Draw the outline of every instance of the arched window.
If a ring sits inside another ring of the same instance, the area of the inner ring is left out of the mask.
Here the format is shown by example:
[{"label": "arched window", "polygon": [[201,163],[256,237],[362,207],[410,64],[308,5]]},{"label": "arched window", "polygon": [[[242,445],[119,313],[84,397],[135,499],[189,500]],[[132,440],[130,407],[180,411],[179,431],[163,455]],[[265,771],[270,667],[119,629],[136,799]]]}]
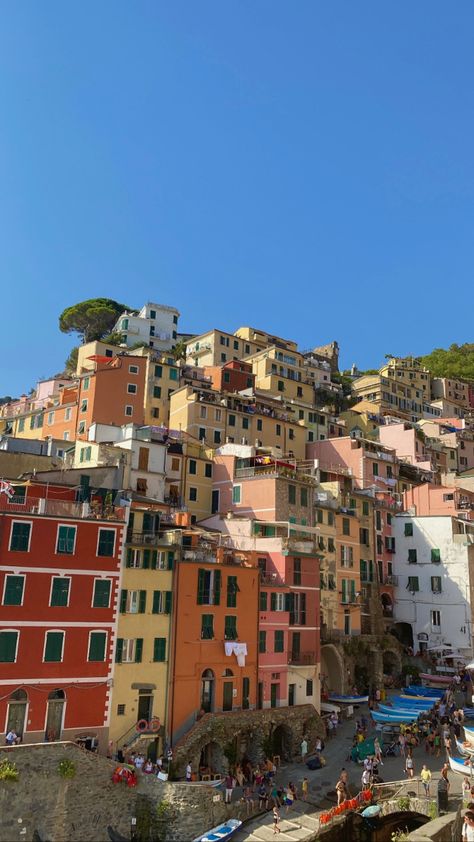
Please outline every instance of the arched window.
[{"label": "arched window", "polygon": [[49,693],[48,698],[50,700],[65,700],[65,694],[64,690],[60,689],[55,689]]},{"label": "arched window", "polygon": [[28,699],[26,691],[22,689],[19,689],[15,691],[10,695],[9,700],[13,702],[27,702]]},{"label": "arched window", "polygon": [[227,668],[223,672],[223,677],[233,677],[233,672],[232,670]]}]

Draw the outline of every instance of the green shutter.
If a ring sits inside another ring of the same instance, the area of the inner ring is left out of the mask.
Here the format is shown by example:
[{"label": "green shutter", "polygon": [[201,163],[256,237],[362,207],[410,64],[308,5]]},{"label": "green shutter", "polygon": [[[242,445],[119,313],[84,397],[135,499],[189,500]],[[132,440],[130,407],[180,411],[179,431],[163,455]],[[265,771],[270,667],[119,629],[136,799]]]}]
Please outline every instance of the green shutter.
[{"label": "green shutter", "polygon": [[227,581],[227,607],[237,607],[237,588],[238,588],[236,576],[228,576]]},{"label": "green shutter", "polygon": [[168,566],[168,570],[173,570],[174,566],[174,552],[172,551],[168,551],[167,558]]},{"label": "green shutter", "polygon": [[31,527],[30,523],[23,523],[18,522],[14,523],[13,522],[10,546],[10,551],[27,551],[28,549],[29,539]]},{"label": "green shutter", "polygon": [[20,576],[8,575],[6,578],[6,582],[3,605],[18,606],[22,604],[24,577]]},{"label": "green shutter", "polygon": [[92,632],[90,635],[88,661],[101,662],[105,661],[106,637],[106,632]]},{"label": "green shutter", "polygon": [[213,615],[203,614],[201,620],[201,639],[214,639],[213,622]]},{"label": "green shutter", "polygon": [[128,547],[127,552],[126,567],[129,568],[132,566],[133,549],[129,548]]},{"label": "green shutter", "polygon": [[151,553],[151,569],[156,570],[157,568],[157,556],[158,558],[157,550],[153,550]]},{"label": "green shutter", "polygon": [[197,601],[198,605],[204,604],[204,599],[205,579],[206,571],[203,569],[198,569],[198,578]]},{"label": "green shutter", "polygon": [[260,611],[266,611],[267,609],[267,592],[265,591],[261,591],[260,594]]},{"label": "green shutter", "polygon": [[142,661],[143,645],[143,639],[141,638],[137,638],[136,640],[135,657],[135,663],[141,663]]},{"label": "green shutter", "polygon": [[18,632],[14,631],[15,632],[0,632],[0,662],[7,663],[14,663],[15,661],[16,650],[17,646]]},{"label": "green shutter", "polygon": [[276,630],[274,634],[274,653],[280,653],[284,651],[284,632],[281,630]]},{"label": "green shutter", "polygon": [[152,614],[156,614],[160,613],[161,593],[162,592],[154,590],[153,593]]},{"label": "green shutter", "polygon": [[440,549],[431,548],[431,562],[433,563],[437,563],[441,562],[441,558]]},{"label": "green shutter", "polygon": [[162,662],[166,660],[166,638],[154,638],[154,643],[153,662]]},{"label": "green shutter", "polygon": [[350,602],[355,602],[355,580],[351,579],[350,582]]},{"label": "green shutter", "polygon": [[103,529],[99,529],[99,535],[98,556],[109,557],[113,556],[114,552],[115,538],[115,530]]},{"label": "green shutter", "polygon": [[259,653],[265,653],[266,651],[266,632],[264,631],[259,631]]},{"label": "green shutter", "polygon": [[166,614],[170,614],[171,612],[172,598],[172,592],[170,591],[166,591],[165,594],[165,598],[164,613]]},{"label": "green shutter", "polygon": [[61,662],[62,656],[64,633],[62,632],[47,632],[46,637],[46,642],[44,660],[46,662]]},{"label": "green shutter", "polygon": [[270,606],[271,606],[270,610],[272,611],[276,611],[277,595],[275,592],[271,592],[270,597]]},{"label": "green shutter", "polygon": [[347,602],[347,581],[346,579],[342,579],[342,602],[345,603]]},{"label": "green shutter", "polygon": [[60,577],[53,577],[53,580],[50,605],[57,607],[67,607],[68,601],[70,581],[68,578]]},{"label": "green shutter", "polygon": [[110,580],[105,579],[103,580],[96,580],[95,583],[94,588],[93,607],[109,607],[110,601],[110,596],[111,584]]},{"label": "green shutter", "polygon": [[140,590],[139,593],[139,598],[138,613],[145,613],[146,609],[146,590]]},{"label": "green shutter", "polygon": [[57,553],[68,554],[72,554],[74,550],[75,537],[76,531],[76,527],[60,526],[58,532],[57,549]]},{"label": "green shutter", "polygon": [[214,604],[219,606],[220,602],[221,584],[222,575],[220,570],[214,570]]},{"label": "green shutter", "polygon": [[127,595],[127,590],[125,589],[121,589],[120,600],[120,613],[125,613],[126,611]]},{"label": "green shutter", "polygon": [[115,657],[115,662],[117,663],[121,663],[122,661],[123,647],[123,638],[117,638],[116,650]]},{"label": "green shutter", "polygon": [[145,549],[143,552],[143,569],[149,569],[150,567],[150,555],[151,551],[149,549]]},{"label": "green shutter", "polygon": [[367,574],[367,561],[361,559],[360,564],[360,571],[361,581],[365,581],[364,582],[368,581]]}]

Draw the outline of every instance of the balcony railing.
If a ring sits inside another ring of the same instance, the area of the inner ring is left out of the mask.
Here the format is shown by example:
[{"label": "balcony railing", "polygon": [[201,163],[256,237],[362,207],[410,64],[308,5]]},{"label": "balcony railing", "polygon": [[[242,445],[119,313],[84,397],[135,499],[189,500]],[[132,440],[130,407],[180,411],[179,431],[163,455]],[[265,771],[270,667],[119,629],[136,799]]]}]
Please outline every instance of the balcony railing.
[{"label": "balcony railing", "polygon": [[261,585],[267,586],[278,587],[286,587],[286,585],[278,574],[262,574],[260,579]]},{"label": "balcony railing", "polygon": [[315,651],[310,651],[306,652],[293,652],[289,653],[288,660],[288,665],[311,665],[317,663]]},{"label": "balcony railing", "polygon": [[396,575],[388,575],[383,578],[383,584],[385,585],[389,585],[398,586],[398,576]]},{"label": "balcony railing", "polygon": [[105,505],[97,501],[87,502],[61,501],[44,498],[26,499],[24,504],[16,503],[10,504],[4,494],[0,498],[0,512],[15,514],[28,514],[50,516],[62,518],[67,517],[78,519],[125,521],[125,507]]},{"label": "balcony railing", "polygon": [[127,543],[139,546],[151,546],[155,547],[162,546],[170,546],[182,543],[181,542],[181,530],[175,530],[159,534],[148,532],[127,532]]}]

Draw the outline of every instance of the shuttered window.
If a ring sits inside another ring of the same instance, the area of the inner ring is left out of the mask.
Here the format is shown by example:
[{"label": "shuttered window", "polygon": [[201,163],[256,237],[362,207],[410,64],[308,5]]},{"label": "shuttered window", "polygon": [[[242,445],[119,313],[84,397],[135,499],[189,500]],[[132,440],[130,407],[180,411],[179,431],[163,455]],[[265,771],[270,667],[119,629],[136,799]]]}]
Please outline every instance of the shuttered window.
[{"label": "shuttered window", "polygon": [[102,580],[95,580],[94,586],[93,607],[103,607],[108,608],[110,603],[111,581],[107,579]]},{"label": "shuttered window", "polygon": [[17,642],[19,633],[15,631],[2,631],[0,634],[0,662],[5,663],[14,663],[16,658]]},{"label": "shuttered window", "polygon": [[238,636],[237,631],[237,620],[236,616],[225,616],[225,630],[224,634],[225,640],[236,640]]},{"label": "shuttered window", "polygon": [[154,638],[153,662],[162,662],[166,660],[166,638]]},{"label": "shuttered window", "polygon": [[109,557],[114,555],[115,539],[115,530],[105,529],[99,529],[98,551],[97,552],[98,556],[104,556]]},{"label": "shuttered window", "polygon": [[201,639],[214,639],[214,631],[213,624],[214,616],[207,614],[203,614],[201,620]]},{"label": "shuttered window", "polygon": [[282,653],[284,650],[284,632],[281,630],[276,630],[274,634],[274,653]]},{"label": "shuttered window", "polygon": [[89,644],[88,661],[95,662],[101,662],[105,661],[106,644],[107,634],[106,632],[98,631],[96,632],[91,632],[89,640]]},{"label": "shuttered window", "polygon": [[55,632],[51,631],[46,633],[46,638],[44,660],[46,662],[61,662],[63,653],[64,632]]},{"label": "shuttered window", "polygon": [[52,583],[51,598],[50,605],[58,607],[67,607],[69,598],[70,579],[63,577],[53,577]]},{"label": "shuttered window", "polygon": [[5,588],[3,601],[3,605],[18,606],[22,604],[24,584],[24,577],[22,576],[7,575],[5,578]]},{"label": "shuttered window", "polygon": [[31,530],[31,523],[15,522],[12,525],[10,545],[10,551],[28,551],[29,547],[30,534]]},{"label": "shuttered window", "polygon": [[56,552],[60,554],[73,554],[75,546],[76,528],[67,526],[59,526],[58,532]]},{"label": "shuttered window", "polygon": [[236,576],[228,576],[227,581],[227,607],[237,607],[237,593],[239,589]]}]

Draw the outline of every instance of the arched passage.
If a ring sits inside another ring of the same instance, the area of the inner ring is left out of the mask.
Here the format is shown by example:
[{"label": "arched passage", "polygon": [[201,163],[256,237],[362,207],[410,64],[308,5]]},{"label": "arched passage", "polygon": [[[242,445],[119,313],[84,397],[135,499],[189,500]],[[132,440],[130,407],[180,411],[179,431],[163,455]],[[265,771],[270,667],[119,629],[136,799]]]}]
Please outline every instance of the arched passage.
[{"label": "arched passage", "polygon": [[205,773],[208,769],[210,773],[223,773],[227,771],[228,764],[224,754],[223,748],[216,742],[212,741],[202,747],[199,763],[200,772]]},{"label": "arched passage", "polygon": [[291,759],[292,734],[290,729],[285,724],[279,724],[274,730],[271,735],[271,746],[273,755],[278,755],[283,759]]},{"label": "arched passage", "polygon": [[399,622],[394,624],[390,631],[399,641],[403,646],[413,648],[413,629],[410,623],[403,622]]},{"label": "arched passage", "polygon": [[331,692],[342,693],[344,688],[344,671],[342,658],[336,647],[332,644],[324,644],[321,649],[321,684],[325,692]]},{"label": "arched passage", "polygon": [[393,618],[393,603],[392,599],[390,595],[386,593],[382,593],[381,595],[382,611],[383,617],[388,618]]}]

